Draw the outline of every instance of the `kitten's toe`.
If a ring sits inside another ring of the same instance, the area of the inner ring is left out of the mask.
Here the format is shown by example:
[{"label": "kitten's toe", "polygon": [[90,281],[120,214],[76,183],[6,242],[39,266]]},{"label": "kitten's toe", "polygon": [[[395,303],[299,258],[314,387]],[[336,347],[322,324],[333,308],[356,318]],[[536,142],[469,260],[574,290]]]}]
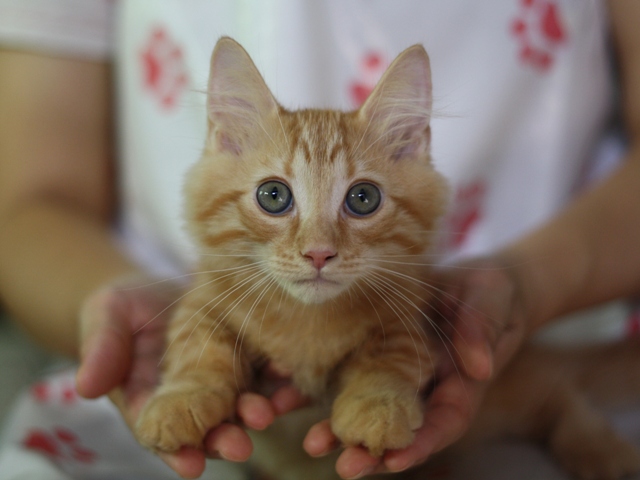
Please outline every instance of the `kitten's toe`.
[{"label": "kitten's toe", "polygon": [[176,451],[184,446],[201,448],[207,431],[216,426],[232,414],[228,401],[215,391],[204,389],[194,391],[162,393],[153,397],[142,411],[136,425],[135,432],[139,442],[149,448],[166,452]]},{"label": "kitten's toe", "polygon": [[421,406],[418,399],[409,399],[393,395],[379,395],[375,396],[365,396],[337,399],[334,404],[331,422],[332,431],[346,446],[364,445],[373,456],[381,456],[385,450],[404,448],[411,444],[415,435],[415,431],[421,426],[423,418]]}]

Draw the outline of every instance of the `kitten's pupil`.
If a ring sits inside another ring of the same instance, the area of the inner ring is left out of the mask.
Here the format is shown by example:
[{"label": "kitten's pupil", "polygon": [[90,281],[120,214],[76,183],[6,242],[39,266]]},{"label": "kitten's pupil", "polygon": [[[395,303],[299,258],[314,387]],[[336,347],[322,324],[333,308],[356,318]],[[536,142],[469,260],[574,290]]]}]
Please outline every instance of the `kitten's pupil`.
[{"label": "kitten's pupil", "polygon": [[272,192],[271,191],[271,196],[274,201],[277,200],[279,192],[277,186],[274,186]]},{"label": "kitten's pupil", "polygon": [[359,198],[361,202],[366,203],[368,202],[367,196],[365,191],[362,188],[358,194],[358,198]]}]

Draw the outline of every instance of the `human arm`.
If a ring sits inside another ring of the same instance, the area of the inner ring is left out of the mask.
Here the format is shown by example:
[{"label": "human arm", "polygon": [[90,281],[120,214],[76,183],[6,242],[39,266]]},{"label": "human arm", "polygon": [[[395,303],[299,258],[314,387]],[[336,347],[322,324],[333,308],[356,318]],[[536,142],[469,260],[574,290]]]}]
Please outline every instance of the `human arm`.
[{"label": "human arm", "polygon": [[0,294],[4,305],[29,333],[50,349],[68,355],[77,355],[80,348],[76,320],[80,305],[89,292],[109,279],[136,270],[113,245],[109,232],[109,223],[114,207],[109,108],[109,67],[105,64],[77,61],[3,50],[0,54],[1,80],[0,87],[0,222],[3,233],[0,239]]},{"label": "human arm", "polygon": [[526,291],[537,292],[529,302],[533,311],[532,327],[537,328],[559,315],[615,298],[637,294],[640,290],[640,162],[640,33],[636,27],[640,14],[640,4],[627,0],[609,0],[610,12],[620,68],[624,124],[629,142],[628,151],[620,167],[606,180],[580,197],[548,225],[518,242],[510,248],[510,253],[530,262],[521,269]]},{"label": "human arm", "polygon": [[[113,240],[111,225],[117,206],[112,136],[110,67],[107,63],[82,61],[21,52],[0,50],[0,233],[0,300],[15,321],[47,348],[81,360],[76,386],[83,396],[91,398],[110,393],[129,424],[133,423],[156,378],[167,315],[156,316],[175,299],[177,292],[164,288],[165,284],[148,285],[152,282],[126,257]],[[270,401],[257,395],[244,395],[238,405],[238,415],[249,427],[262,428],[272,421],[274,415],[287,410],[294,395],[286,395],[286,389]],[[207,438],[206,452],[236,460],[245,460],[251,450],[251,443],[245,432],[237,425],[226,424]],[[185,475],[196,475],[203,467],[204,453],[194,451],[163,457],[175,470]],[[137,330],[153,318],[151,325],[158,328]]]}]

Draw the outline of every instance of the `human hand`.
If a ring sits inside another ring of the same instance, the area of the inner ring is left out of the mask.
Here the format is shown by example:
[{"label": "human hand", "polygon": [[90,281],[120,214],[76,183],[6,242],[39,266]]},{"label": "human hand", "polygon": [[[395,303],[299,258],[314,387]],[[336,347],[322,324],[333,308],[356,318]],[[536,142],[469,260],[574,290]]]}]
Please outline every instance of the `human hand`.
[{"label": "human hand", "polygon": [[[479,259],[440,269],[429,282],[434,295],[430,302],[431,308],[430,317],[434,319],[442,342],[434,389],[426,402],[423,426],[417,431],[413,444],[402,450],[387,451],[382,458],[374,458],[363,447],[348,447],[340,455],[336,464],[337,473],[344,479],[358,478],[375,473],[402,471],[420,463],[459,439],[471,425],[489,383],[519,349],[528,333],[528,322],[525,298],[517,266],[496,255],[490,258]],[[311,427],[304,441],[305,450],[312,456],[321,456],[336,448],[338,443],[327,420]]]},{"label": "human hand", "polygon": [[[165,334],[173,306],[179,297],[180,287],[172,282],[153,282],[148,277],[123,278],[101,288],[86,299],[80,317],[81,364],[77,374],[77,390],[83,397],[92,398],[107,394],[119,409],[130,428],[134,426],[140,412],[159,382],[161,360],[165,350]],[[252,451],[252,444],[246,432],[237,423],[224,423],[207,434],[202,449],[184,448],[175,453],[160,453],[160,457],[183,478],[195,478],[203,474],[205,457],[220,458],[238,462],[247,460]],[[272,423],[275,417],[299,406],[304,400],[297,391],[287,384],[275,390],[270,399],[255,393],[246,393],[240,396],[237,403],[237,418],[247,427],[260,430]]]}]

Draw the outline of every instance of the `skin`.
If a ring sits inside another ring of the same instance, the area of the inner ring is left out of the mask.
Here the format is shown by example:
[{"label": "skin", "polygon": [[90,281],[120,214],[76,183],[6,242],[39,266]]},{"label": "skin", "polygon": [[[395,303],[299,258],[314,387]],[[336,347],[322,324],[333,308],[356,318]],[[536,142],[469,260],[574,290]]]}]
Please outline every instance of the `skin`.
[{"label": "skin", "polygon": [[[110,106],[110,66],[104,64],[0,50],[0,230],[0,301],[18,323],[46,348],[80,359],[77,386],[83,397],[92,398],[109,393],[130,426],[153,388],[166,317],[154,319],[155,329],[135,331],[176,298],[177,291],[162,284],[153,284],[113,243],[110,227],[117,204],[114,183]],[[640,204],[637,195],[640,176],[640,33],[636,27],[640,14],[640,4],[633,0],[611,0],[611,15],[620,62],[625,121],[631,144],[624,163],[611,177],[576,200],[548,224],[489,258],[474,261],[471,268],[440,271],[435,281],[460,301],[450,313],[457,352],[456,365],[441,365],[439,383],[429,401],[425,421],[410,448],[386,453],[380,461],[359,448],[344,449],[335,467],[342,478],[359,478],[371,472],[400,471],[422,461],[459,438],[468,429],[488,384],[532,333],[562,313],[640,292]],[[251,442],[239,424],[226,423],[208,434],[204,451],[186,450],[162,458],[184,478],[195,478],[203,471],[205,455],[243,462],[251,452]],[[305,403],[295,390],[285,385],[269,398],[250,392],[238,400],[238,417],[248,428],[263,429],[277,416]],[[337,446],[326,421],[312,427],[303,445],[311,455],[323,455]],[[35,285],[39,301],[33,302]]]}]

